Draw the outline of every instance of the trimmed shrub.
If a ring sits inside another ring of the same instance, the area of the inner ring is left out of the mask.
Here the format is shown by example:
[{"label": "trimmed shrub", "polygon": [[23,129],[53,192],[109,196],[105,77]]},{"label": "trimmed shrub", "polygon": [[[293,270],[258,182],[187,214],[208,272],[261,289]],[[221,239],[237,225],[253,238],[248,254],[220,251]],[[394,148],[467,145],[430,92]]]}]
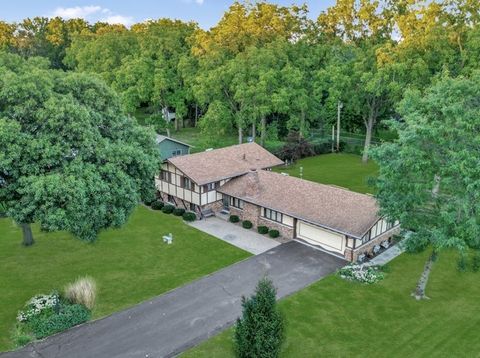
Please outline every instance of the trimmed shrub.
[{"label": "trimmed shrub", "polygon": [[165,202],[158,200],[151,202],[151,208],[154,210],[162,210],[163,206],[164,208],[164,203]]},{"label": "trimmed shrub", "polygon": [[258,233],[263,234],[267,234],[269,232],[269,228],[266,226],[258,226],[257,229]]},{"label": "trimmed shrub", "polygon": [[185,209],[181,208],[176,208],[173,210],[173,214],[176,216],[181,216],[185,213]]},{"label": "trimmed shrub", "polygon": [[169,214],[173,213],[173,212],[175,208],[173,205],[167,204],[168,205],[164,205],[162,209],[161,209],[163,213]]},{"label": "trimmed shrub", "polygon": [[242,317],[237,319],[234,335],[234,345],[237,357],[278,357],[284,336],[283,331],[284,327],[283,318],[277,307],[276,296],[276,291],[271,280],[265,278],[260,280],[256,288],[254,295],[249,298],[242,297]]},{"label": "trimmed shrub", "polygon": [[196,214],[193,212],[188,211],[183,214],[183,219],[188,222],[192,222],[196,220]]},{"label": "trimmed shrub", "polygon": [[236,215],[230,215],[229,220],[230,222],[234,223],[238,223],[240,220],[238,216]]},{"label": "trimmed shrub", "polygon": [[271,238],[276,238],[280,236],[280,234],[278,230],[272,229],[268,231],[268,233]]},{"label": "trimmed shrub", "polygon": [[96,284],[94,280],[90,277],[86,276],[78,279],[74,282],[67,285],[65,289],[65,297],[73,304],[78,304],[83,305],[89,309],[93,309],[95,303],[96,297]]},{"label": "trimmed shrub", "polygon": [[85,322],[90,319],[90,311],[85,306],[77,304],[72,305],[62,301],[57,313],[52,309],[47,310],[36,316],[30,318],[27,324],[28,329],[30,329],[37,339],[40,339],[65,330],[72,327]]},{"label": "trimmed shrub", "polygon": [[242,223],[242,227],[246,229],[251,229],[253,226],[252,222],[248,220],[244,220]]}]

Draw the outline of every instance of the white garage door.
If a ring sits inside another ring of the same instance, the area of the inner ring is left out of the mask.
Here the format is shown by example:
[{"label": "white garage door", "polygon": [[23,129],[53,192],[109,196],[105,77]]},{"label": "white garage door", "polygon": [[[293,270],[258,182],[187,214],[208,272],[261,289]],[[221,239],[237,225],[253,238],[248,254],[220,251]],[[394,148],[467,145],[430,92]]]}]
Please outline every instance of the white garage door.
[{"label": "white garage door", "polygon": [[344,250],[345,242],[345,238],[343,235],[328,231],[316,226],[311,225],[301,221],[298,221],[297,226],[297,236],[302,239],[310,243],[315,245],[319,245],[328,250],[338,252],[343,254]]}]

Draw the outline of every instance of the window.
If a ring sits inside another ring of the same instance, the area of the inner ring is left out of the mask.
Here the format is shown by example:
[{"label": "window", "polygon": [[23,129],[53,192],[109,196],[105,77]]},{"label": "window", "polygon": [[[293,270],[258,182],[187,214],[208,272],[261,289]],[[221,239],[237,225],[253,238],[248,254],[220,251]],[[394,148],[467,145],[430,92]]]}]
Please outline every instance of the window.
[{"label": "window", "polygon": [[175,204],[175,201],[174,196],[170,195],[168,195],[167,200],[169,203]]},{"label": "window", "polygon": [[171,173],[165,170],[161,170],[160,173],[160,179],[167,182],[171,183]]},{"label": "window", "polygon": [[263,208],[263,217],[267,218],[267,219],[281,223],[282,223],[283,219],[283,214],[273,210],[265,208]]},{"label": "window", "polygon": [[177,156],[182,155],[182,150],[180,149],[176,149],[172,151],[172,157],[173,157]]},{"label": "window", "polygon": [[206,192],[214,190],[219,187],[219,182],[211,182],[213,183],[209,183],[205,185],[203,185],[203,189],[205,193]]},{"label": "window", "polygon": [[182,181],[180,181],[184,184],[182,185],[183,187],[184,188],[188,190],[192,190],[192,183],[191,179],[186,177],[182,177]]},{"label": "window", "polygon": [[243,209],[244,205],[244,204],[243,200],[234,197],[230,197],[230,205],[239,209]]},{"label": "window", "polygon": [[195,213],[196,209],[196,204],[192,203],[190,203],[189,208],[190,206],[190,211],[194,211]]}]

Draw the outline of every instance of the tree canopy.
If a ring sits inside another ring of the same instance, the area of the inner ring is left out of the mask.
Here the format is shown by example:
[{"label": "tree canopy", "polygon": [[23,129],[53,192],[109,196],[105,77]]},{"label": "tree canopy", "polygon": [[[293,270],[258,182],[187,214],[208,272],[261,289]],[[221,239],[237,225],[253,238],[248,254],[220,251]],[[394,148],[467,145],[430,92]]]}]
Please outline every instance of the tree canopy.
[{"label": "tree canopy", "polygon": [[119,97],[104,82],[88,74],[50,70],[48,61],[35,57],[25,60],[16,55],[0,53],[0,149],[0,201],[6,204],[8,214],[28,232],[30,223],[38,222],[43,230],[65,230],[84,240],[93,241],[101,229],[123,224],[140,200],[153,194],[154,186],[153,180],[159,165],[153,132],[136,124],[135,120],[123,114]]}]

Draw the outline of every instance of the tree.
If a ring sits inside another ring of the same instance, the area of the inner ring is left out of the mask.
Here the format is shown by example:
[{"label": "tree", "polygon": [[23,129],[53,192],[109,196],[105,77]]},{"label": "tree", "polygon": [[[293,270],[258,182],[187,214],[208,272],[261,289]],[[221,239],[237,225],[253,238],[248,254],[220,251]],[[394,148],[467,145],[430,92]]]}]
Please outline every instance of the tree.
[{"label": "tree", "polygon": [[418,285],[415,295],[419,298],[425,297],[425,287],[429,271],[438,252],[445,248],[454,248],[463,253],[470,247],[480,248],[480,167],[480,139],[478,135],[480,128],[480,73],[476,72],[470,79],[461,77],[454,79],[444,76],[428,89],[423,96],[418,90],[409,90],[400,104],[399,111],[404,122],[395,124],[399,139],[393,143],[386,143],[373,150],[373,156],[380,167],[376,195],[382,211],[391,221],[399,220],[404,228],[413,231],[407,242],[407,248],[412,251],[433,247],[433,252],[425,266],[425,270]]},{"label": "tree", "polygon": [[247,299],[243,296],[242,301],[243,313],[241,318],[237,319],[234,340],[237,356],[246,358],[257,357],[278,357],[283,339],[283,319],[276,306],[276,291],[271,280],[265,278],[260,280],[256,288],[254,295]]},{"label": "tree", "polygon": [[25,245],[31,245],[33,241],[30,224],[37,221],[44,231],[66,230],[83,240],[93,241],[101,229],[123,225],[139,201],[153,194],[155,175],[159,166],[158,151],[155,146],[154,135],[149,129],[138,126],[134,120],[124,115],[117,95],[101,81],[87,74],[67,73],[48,69],[48,63],[32,59],[26,61],[13,54],[0,54],[0,167],[0,201],[6,204],[8,214],[23,228]]}]

